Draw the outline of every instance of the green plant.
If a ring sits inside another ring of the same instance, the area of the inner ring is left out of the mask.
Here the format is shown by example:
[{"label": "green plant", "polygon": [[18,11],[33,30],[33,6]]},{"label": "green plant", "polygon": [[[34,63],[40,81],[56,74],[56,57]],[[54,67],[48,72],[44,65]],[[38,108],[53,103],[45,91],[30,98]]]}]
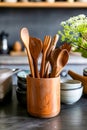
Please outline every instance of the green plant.
[{"label": "green plant", "polygon": [[73,49],[71,50],[78,52],[80,52],[82,55],[83,56],[87,58],[87,17],[83,14],[79,14],[81,15],[71,17],[67,20],[66,21],[62,21],[61,24],[61,26],[64,28],[60,31],[58,31],[58,33],[61,37],[60,38],[62,42],[66,42],[71,44]]}]

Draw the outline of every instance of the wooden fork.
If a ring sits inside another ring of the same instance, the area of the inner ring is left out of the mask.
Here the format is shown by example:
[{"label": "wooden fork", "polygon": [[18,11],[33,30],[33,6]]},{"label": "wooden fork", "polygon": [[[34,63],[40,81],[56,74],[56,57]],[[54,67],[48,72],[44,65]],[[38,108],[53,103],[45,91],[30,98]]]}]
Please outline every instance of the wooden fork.
[{"label": "wooden fork", "polygon": [[44,38],[43,46],[42,53],[42,57],[41,66],[40,73],[40,77],[43,78],[45,73],[45,68],[46,56],[48,49],[50,45],[51,40],[51,36],[46,35]]},{"label": "wooden fork", "polygon": [[48,77],[48,75],[50,67],[49,58],[51,53],[55,48],[59,38],[59,35],[57,34],[55,35],[54,36],[51,41],[50,45],[47,52],[46,59],[46,63],[45,67],[46,65],[45,70],[45,77]]}]

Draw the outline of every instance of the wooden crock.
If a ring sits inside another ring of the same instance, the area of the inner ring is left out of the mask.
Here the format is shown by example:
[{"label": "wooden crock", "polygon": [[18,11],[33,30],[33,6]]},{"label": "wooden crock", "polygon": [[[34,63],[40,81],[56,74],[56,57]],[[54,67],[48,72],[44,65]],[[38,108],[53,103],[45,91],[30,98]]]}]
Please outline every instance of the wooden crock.
[{"label": "wooden crock", "polygon": [[60,110],[60,77],[52,78],[33,78],[29,76],[27,76],[27,110],[30,115],[42,118],[48,118],[53,117],[59,114]]}]

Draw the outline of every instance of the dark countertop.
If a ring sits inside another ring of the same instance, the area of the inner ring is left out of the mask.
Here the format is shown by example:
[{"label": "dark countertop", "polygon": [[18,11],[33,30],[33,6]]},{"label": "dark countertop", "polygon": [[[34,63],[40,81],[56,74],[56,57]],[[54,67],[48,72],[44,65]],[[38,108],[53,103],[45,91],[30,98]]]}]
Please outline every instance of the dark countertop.
[{"label": "dark countertop", "polygon": [[86,97],[82,97],[78,102],[72,105],[67,105],[61,104],[61,110],[59,115],[55,117],[47,119],[43,119],[32,117],[27,113],[26,107],[23,106],[19,104],[16,98],[15,89],[16,86],[13,86],[14,90],[11,102],[10,102],[6,104],[0,104],[0,130],[87,130],[87,99]]}]

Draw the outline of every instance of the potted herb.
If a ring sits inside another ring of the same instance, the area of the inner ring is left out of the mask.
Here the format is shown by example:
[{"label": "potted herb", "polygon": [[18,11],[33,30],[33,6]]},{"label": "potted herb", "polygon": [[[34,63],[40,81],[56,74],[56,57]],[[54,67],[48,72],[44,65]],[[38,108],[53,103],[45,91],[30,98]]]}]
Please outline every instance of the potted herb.
[{"label": "potted herb", "polygon": [[87,58],[87,19],[86,15],[82,14],[79,14],[81,15],[71,17],[67,20],[65,21],[63,21],[62,20],[61,25],[63,28],[62,30],[58,31],[58,35],[59,33],[61,37],[60,38],[62,42],[66,42],[72,45],[72,51],[79,52],[80,52],[82,56]]}]

